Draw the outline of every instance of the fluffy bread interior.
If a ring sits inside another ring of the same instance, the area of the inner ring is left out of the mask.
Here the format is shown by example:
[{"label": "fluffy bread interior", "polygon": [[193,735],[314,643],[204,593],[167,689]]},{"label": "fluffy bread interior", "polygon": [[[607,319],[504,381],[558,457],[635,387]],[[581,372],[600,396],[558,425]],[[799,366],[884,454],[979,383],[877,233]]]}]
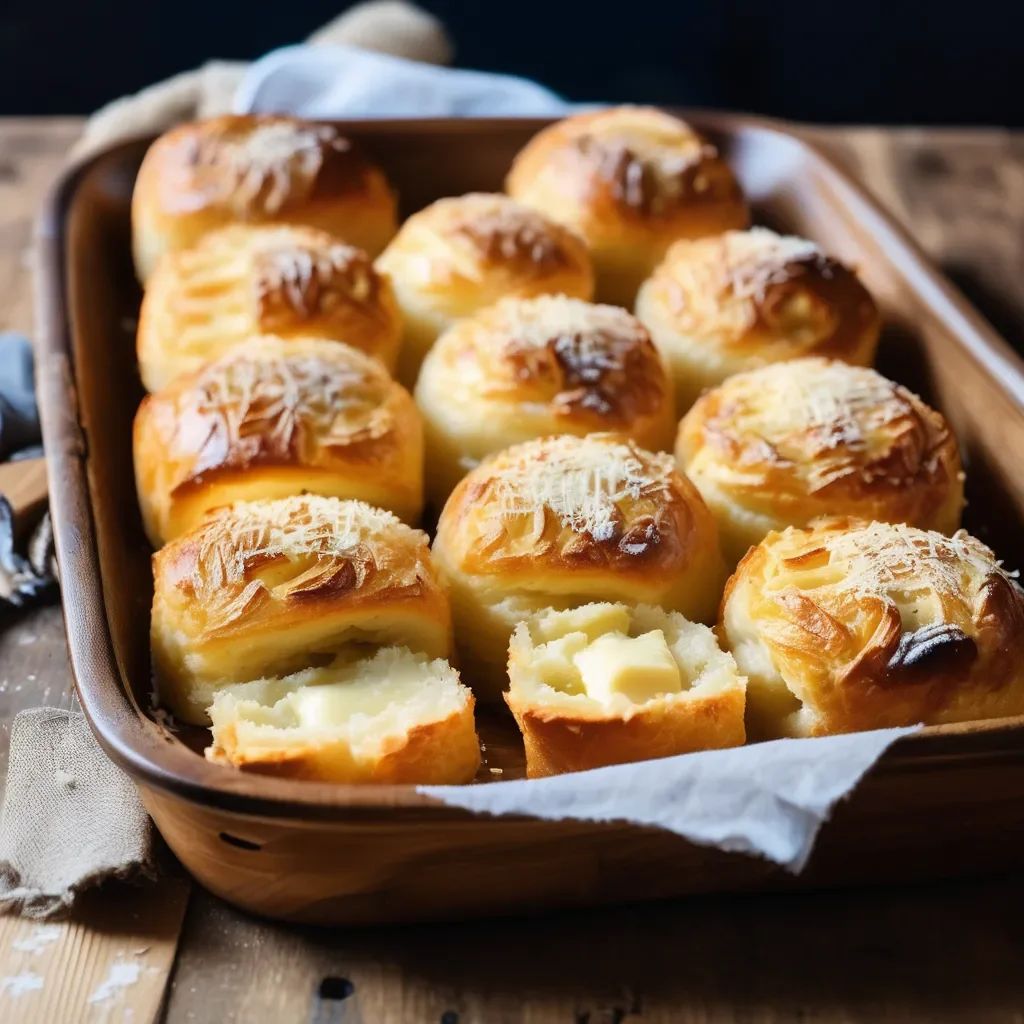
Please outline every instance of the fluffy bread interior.
[{"label": "fluffy bread interior", "polygon": [[309,669],[283,678],[269,678],[223,687],[210,708],[214,743],[206,752],[209,759],[253,770],[343,782],[384,782],[459,783],[471,780],[479,764],[479,747],[473,724],[473,696],[447,661],[430,659],[400,647],[381,648],[370,659],[339,659],[329,667]]},{"label": "fluffy bread interior", "polygon": [[[679,704],[745,689],[745,681],[739,676],[733,656],[722,651],[711,628],[687,621],[682,615],[644,604],[631,609],[623,604],[595,603],[563,611],[547,609],[518,624],[512,637],[509,652],[510,697],[520,703],[577,713],[585,718],[629,717],[642,707],[653,702]],[[581,655],[590,650],[613,651],[604,641],[642,638],[660,632],[678,672],[679,690],[654,694],[647,700],[636,702],[625,692],[615,692],[600,698],[593,695],[594,688],[581,671]]]}]

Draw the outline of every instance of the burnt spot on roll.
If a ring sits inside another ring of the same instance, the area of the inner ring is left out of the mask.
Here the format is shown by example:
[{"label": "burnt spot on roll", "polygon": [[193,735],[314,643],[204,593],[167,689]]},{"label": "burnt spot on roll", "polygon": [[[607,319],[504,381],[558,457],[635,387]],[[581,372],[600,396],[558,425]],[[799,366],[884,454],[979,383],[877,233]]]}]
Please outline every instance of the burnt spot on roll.
[{"label": "burnt spot on roll", "polygon": [[945,677],[966,668],[977,658],[978,650],[975,640],[964,633],[959,627],[946,623],[936,623],[901,635],[897,648],[886,666],[888,674],[906,677],[924,676],[931,671],[941,671]]}]

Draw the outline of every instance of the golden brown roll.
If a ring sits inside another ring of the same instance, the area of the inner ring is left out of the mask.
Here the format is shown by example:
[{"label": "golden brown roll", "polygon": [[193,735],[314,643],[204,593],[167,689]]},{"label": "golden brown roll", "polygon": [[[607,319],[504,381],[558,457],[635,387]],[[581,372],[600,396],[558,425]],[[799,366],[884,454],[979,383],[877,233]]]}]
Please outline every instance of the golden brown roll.
[{"label": "golden brown roll", "polygon": [[392,372],[396,365],[402,330],[401,316],[389,280],[376,272],[366,252],[337,241],[325,232],[305,227],[235,225],[209,233],[193,248],[166,254],[158,261],[143,297],[137,339],[138,362],[143,383],[150,392],[166,386],[176,375],[197,369],[235,343],[254,334],[275,334],[281,337],[316,336],[344,342],[380,359]]},{"label": "golden brown roll", "polygon": [[407,391],[391,379],[380,362],[344,344],[315,338],[282,339],[266,335],[244,341],[198,371],[177,378],[168,388],[145,397],[136,415],[134,429],[134,464],[139,500],[148,538],[156,548],[197,525],[208,510],[240,500],[279,498],[304,493],[359,499],[390,511],[411,524],[417,521],[423,501],[423,436],[419,412]]},{"label": "golden brown roll", "polygon": [[326,667],[337,657],[372,653],[376,647],[399,646],[432,658],[447,658],[451,648],[451,622],[448,598],[433,566],[426,535],[405,525],[393,515],[360,502],[315,496],[304,496],[268,501],[241,502],[208,516],[195,529],[171,542],[153,556],[154,588],[151,628],[153,667],[160,701],[185,721],[203,724],[217,691],[226,684],[289,675],[311,667]]},{"label": "golden brown roll", "polygon": [[901,525],[834,518],[805,530],[792,528],[770,534],[745,557],[726,589],[719,631],[748,680],[747,727],[751,738],[820,735],[920,723],[939,724],[1024,714],[1024,594],[986,546],[962,530],[950,537]]},{"label": "golden brown roll", "polygon": [[599,601],[658,605],[697,621],[713,621],[725,576],[714,521],[693,485],[672,465],[672,459],[602,433],[586,437],[562,436],[525,443],[487,458],[458,484],[441,513],[433,548],[436,562],[449,581],[464,680],[481,699],[498,700],[505,687],[508,644],[514,626],[529,613],[548,607],[563,609]]},{"label": "golden brown roll", "polygon": [[384,648],[371,658],[313,669],[281,679],[267,679],[224,687],[217,695],[210,710],[214,743],[205,753],[210,760],[254,772],[292,778],[343,783],[456,784],[471,782],[482,759],[474,722],[474,698],[445,660],[431,660],[402,648]]},{"label": "golden brown roll", "polygon": [[675,432],[672,392],[663,363],[645,328],[622,308],[595,305],[562,296],[545,296],[533,299],[507,299],[455,324],[436,342],[422,366],[415,392],[426,430],[429,497],[439,509],[459,479],[487,455],[517,443],[545,435],[608,432],[652,450],[670,450]]},{"label": "golden brown roll", "polygon": [[733,231],[717,237],[676,242],[637,294],[636,312],[664,356],[675,384],[678,414],[686,412],[704,389],[718,384],[731,375],[771,363],[807,356],[829,356],[857,366],[873,363],[881,322],[879,310],[853,270],[824,254],[814,243],[795,237],[783,237],[761,227],[747,231]]},{"label": "golden brown roll", "polygon": [[476,193],[440,200],[410,217],[378,260],[376,266],[391,278],[406,325],[397,376],[410,387],[415,381],[422,360],[438,336],[454,322],[506,297],[527,298],[543,294],[564,294],[589,301],[593,291],[593,272],[585,243],[571,231],[503,195]]},{"label": "golden brown roll", "polygon": [[570,610],[538,612],[516,626],[509,648],[509,692],[504,696],[523,734],[528,777],[536,777],[744,744],[745,679],[738,675],[734,659],[720,649],[712,629],[656,607],[597,603]]},{"label": "golden brown roll", "polygon": [[695,484],[717,520],[726,559],[732,566],[771,530],[804,525],[823,515],[842,514],[898,523],[903,522],[949,534],[958,529],[963,505],[963,476],[957,442],[945,419],[913,394],[870,369],[814,358],[776,364],[735,376],[702,397],[680,423],[676,452],[679,466]]},{"label": "golden brown roll", "polygon": [[333,126],[280,115],[224,115],[179,126],[160,137],[149,149],[138,172],[132,200],[133,251],[138,278],[146,283],[161,254],[194,246],[201,237],[215,228],[236,222],[302,224],[321,229],[376,256],[396,231],[396,198],[381,170]]},{"label": "golden brown roll", "polygon": [[591,248],[597,279],[596,297],[601,301],[631,307],[641,282],[650,274],[672,242],[680,238],[697,238],[747,226],[750,214],[738,183],[714,147],[680,119],[653,108],[625,106],[570,117],[539,132],[516,157],[505,186],[512,197],[578,230]]}]

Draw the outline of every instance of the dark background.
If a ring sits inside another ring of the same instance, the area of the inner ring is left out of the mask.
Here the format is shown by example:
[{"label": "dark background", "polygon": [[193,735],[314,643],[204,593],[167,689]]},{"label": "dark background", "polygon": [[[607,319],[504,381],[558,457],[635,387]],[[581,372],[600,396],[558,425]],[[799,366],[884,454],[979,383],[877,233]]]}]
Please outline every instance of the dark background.
[{"label": "dark background", "polygon": [[[536,78],[573,100],[642,101],[723,107],[820,122],[1024,125],[1024,4],[1019,0],[932,0],[758,0],[426,0],[421,4],[447,23],[459,66],[512,72]],[[213,58],[251,59],[278,45],[299,41],[349,5],[341,0],[81,0],[0,0],[0,114],[86,113],[106,101]]]}]

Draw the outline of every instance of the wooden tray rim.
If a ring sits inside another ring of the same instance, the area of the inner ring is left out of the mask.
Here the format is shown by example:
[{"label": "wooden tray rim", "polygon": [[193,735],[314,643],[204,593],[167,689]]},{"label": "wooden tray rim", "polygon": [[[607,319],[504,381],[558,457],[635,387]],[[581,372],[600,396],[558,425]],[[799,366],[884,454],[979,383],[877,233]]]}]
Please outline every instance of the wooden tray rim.
[{"label": "wooden tray rim", "polygon": [[[298,781],[251,775],[210,764],[184,746],[161,739],[120,674],[108,625],[87,476],[88,444],[79,416],[72,339],[67,306],[67,215],[82,181],[96,165],[155,138],[145,135],[116,143],[67,168],[50,190],[35,226],[36,376],[70,663],[78,698],[98,741],[111,759],[141,784],[167,790],[188,801],[257,817],[306,821],[347,819],[460,821],[482,824],[490,819],[448,805],[402,785],[360,786]],[[845,205],[895,259],[923,301],[1018,406],[1024,407],[1024,361],[1000,338],[951,283],[940,274],[905,230],[813,143],[800,134],[800,126],[752,116],[685,109],[676,112],[702,129],[723,134],[749,128],[777,135],[796,145],[825,172]],[[895,742],[872,771],[887,775],[969,762],[1014,759],[1024,756],[1024,716],[1012,718],[924,728]],[[476,132],[504,126],[543,128],[552,118],[434,118],[405,120],[339,120],[331,123],[366,134]],[[536,821],[524,815],[506,815],[503,820]]]}]

